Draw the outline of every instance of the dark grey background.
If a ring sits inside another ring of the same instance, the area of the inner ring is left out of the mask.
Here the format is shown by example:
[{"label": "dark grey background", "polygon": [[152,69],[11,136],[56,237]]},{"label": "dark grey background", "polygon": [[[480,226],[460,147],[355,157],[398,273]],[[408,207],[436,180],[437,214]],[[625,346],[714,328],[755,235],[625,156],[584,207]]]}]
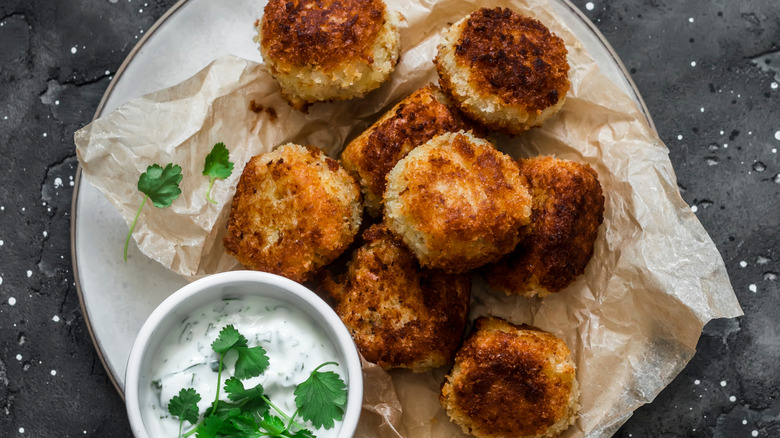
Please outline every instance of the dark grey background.
[{"label": "dark grey background", "polygon": [[[693,361],[650,405],[640,408],[617,435],[623,437],[694,436],[721,437],[780,436],[780,297],[778,291],[780,216],[780,169],[777,152],[780,142],[780,4],[775,0],[729,1],[681,0],[576,1],[576,5],[596,24],[622,58],[645,99],[676,170],[683,198],[690,204],[722,254],[746,316],[732,320],[715,321],[706,326]],[[79,304],[71,266],[69,223],[76,163],[72,132],[89,122],[110,79],[144,31],[173,4],[174,0],[0,0],[0,275],[0,437],[130,437],[123,404],[106,375],[90,339]]]}]

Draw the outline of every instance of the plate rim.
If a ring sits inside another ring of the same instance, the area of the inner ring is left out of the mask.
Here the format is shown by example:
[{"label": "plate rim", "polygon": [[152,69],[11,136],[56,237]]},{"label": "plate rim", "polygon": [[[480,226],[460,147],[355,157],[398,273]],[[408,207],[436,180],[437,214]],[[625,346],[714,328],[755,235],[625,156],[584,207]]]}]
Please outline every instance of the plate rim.
[{"label": "plate rim", "polygon": [[[71,199],[70,220],[70,247],[72,270],[81,312],[93,346],[107,375],[123,402],[125,398],[124,392],[116,377],[108,365],[104,352],[98,342],[85,304],[78,267],[78,258],[76,249],[77,209],[81,184],[82,168],[80,162],[77,167],[74,182],[74,191]],[[590,29],[607,51],[622,73],[634,95],[632,100],[634,100],[653,133],[657,134],[657,130],[644,100],[630,74],[614,49],[594,23],[577,7],[569,0],[548,0],[559,2],[566,7]],[[94,121],[101,116],[104,106],[127,67],[151,36],[189,0],[179,0],[168,9],[145,33],[127,55],[120,66],[114,74],[95,111],[90,123]]]}]

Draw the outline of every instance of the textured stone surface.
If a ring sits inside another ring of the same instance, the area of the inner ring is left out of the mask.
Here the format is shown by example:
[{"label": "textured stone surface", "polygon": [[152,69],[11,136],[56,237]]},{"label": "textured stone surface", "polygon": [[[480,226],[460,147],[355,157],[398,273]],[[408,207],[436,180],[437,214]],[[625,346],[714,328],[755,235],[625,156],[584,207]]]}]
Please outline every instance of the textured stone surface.
[{"label": "textured stone surface", "polygon": [[[620,55],[646,101],[662,139],[667,143],[683,197],[692,207],[721,252],[746,316],[732,320],[713,321],[705,328],[695,357],[682,373],[649,405],[640,408],[617,434],[622,437],[694,436],[711,437],[780,436],[780,326],[777,321],[780,310],[777,275],[780,271],[780,161],[780,11],[775,0],[732,1],[678,0],[620,0],[587,2],[578,0],[574,3],[596,24]],[[130,437],[124,406],[101,365],[81,314],[71,267],[69,225],[76,162],[71,133],[89,121],[113,74],[144,31],[175,2],[171,0],[2,0],[0,8],[0,302],[0,436]]]}]

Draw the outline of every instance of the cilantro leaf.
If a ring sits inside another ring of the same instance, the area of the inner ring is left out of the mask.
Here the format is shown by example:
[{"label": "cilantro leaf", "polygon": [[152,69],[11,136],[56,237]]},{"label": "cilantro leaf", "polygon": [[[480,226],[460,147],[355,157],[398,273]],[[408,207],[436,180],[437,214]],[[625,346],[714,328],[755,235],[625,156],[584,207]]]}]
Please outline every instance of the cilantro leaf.
[{"label": "cilantro leaf", "polygon": [[339,375],[332,371],[323,372],[317,371],[322,367],[329,364],[336,364],[332,362],[328,362],[319,366],[312,372],[307,380],[298,385],[294,392],[296,405],[302,418],[311,422],[317,428],[324,427],[328,430],[334,426],[334,420],[342,420],[347,399],[346,385]]},{"label": "cilantro leaf", "polygon": [[247,339],[235,329],[235,328],[232,324],[224,327],[220,332],[216,340],[212,342],[211,347],[217,353],[223,355],[230,350],[237,347],[247,347]]},{"label": "cilantro leaf", "polygon": [[223,428],[225,423],[224,419],[218,416],[209,416],[203,419],[205,420],[198,426],[196,436],[198,438],[217,438],[219,433]]},{"label": "cilantro leaf", "polygon": [[286,429],[285,423],[280,417],[274,416],[270,414],[266,414],[260,421],[260,426],[267,431],[270,436],[281,436]]},{"label": "cilantro leaf", "polygon": [[215,144],[211,152],[206,156],[204,166],[203,175],[211,177],[206,195],[206,199],[210,202],[215,204],[218,203],[210,198],[210,192],[215,179],[226,179],[231,175],[235,164],[229,161],[229,152],[223,143],[221,142]]},{"label": "cilantro leaf", "polygon": [[129,242],[138,219],[147,199],[151,199],[154,206],[158,208],[164,208],[170,206],[172,202],[178,198],[181,192],[179,185],[183,177],[181,173],[182,169],[180,166],[170,163],[164,168],[157,164],[150,165],[145,172],[140,175],[137,186],[138,190],[145,194],[144,198],[135,216],[125,241],[124,250],[124,261],[127,262],[127,253]]},{"label": "cilantro leaf", "polygon": [[266,435],[260,432],[260,427],[255,420],[255,418],[250,415],[239,415],[231,418],[230,422],[237,432],[235,436],[248,438],[253,437],[258,437]]},{"label": "cilantro leaf", "polygon": [[192,424],[197,424],[199,415],[197,403],[201,400],[201,396],[192,388],[181,389],[177,396],[172,397],[167,407],[170,414],[180,419],[179,426],[179,435],[181,435],[182,428],[184,420]]},{"label": "cilantro leaf", "polygon": [[148,167],[146,172],[141,175],[138,182],[138,190],[142,192],[152,200],[154,206],[160,208],[168,207],[182,193],[179,184],[183,177],[181,173],[182,169],[180,166],[170,163],[163,169],[160,165],[154,164]]},{"label": "cilantro leaf", "polygon": [[294,438],[316,438],[316,436],[310,430],[306,429],[299,429],[289,437]]},{"label": "cilantro leaf", "polygon": [[261,383],[252,388],[246,389],[240,379],[233,377],[225,381],[224,389],[229,399],[236,403],[232,406],[236,406],[244,413],[251,414],[258,417],[262,417],[269,410],[269,406],[264,397],[264,390]]},{"label": "cilantro leaf", "polygon": [[261,375],[269,366],[269,359],[264,348],[261,346],[251,347],[253,348],[243,347],[234,348],[238,353],[238,358],[235,365],[235,376],[240,379],[247,379]]}]

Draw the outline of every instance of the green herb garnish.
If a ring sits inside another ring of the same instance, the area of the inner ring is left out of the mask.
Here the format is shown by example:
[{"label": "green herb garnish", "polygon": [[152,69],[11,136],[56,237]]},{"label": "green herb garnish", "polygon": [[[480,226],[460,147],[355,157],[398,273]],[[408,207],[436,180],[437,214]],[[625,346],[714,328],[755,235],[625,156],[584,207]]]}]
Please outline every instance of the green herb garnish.
[{"label": "green herb garnish", "polygon": [[210,192],[216,179],[226,179],[232,174],[234,163],[229,161],[229,152],[223,143],[220,142],[215,144],[211,152],[206,156],[204,166],[203,175],[208,176],[210,179],[206,195],[206,199],[213,204],[217,204],[217,202],[210,198]]},{"label": "green herb garnish", "polygon": [[328,430],[334,426],[334,420],[343,420],[344,408],[347,402],[346,393],[346,385],[338,375],[332,371],[322,372],[317,371],[327,365],[339,365],[334,362],[327,362],[314,369],[308,379],[297,386],[294,392],[296,405],[302,418],[311,422],[317,428],[324,427]]},{"label": "green herb garnish", "polygon": [[137,187],[145,196],[136,214],[128,233],[124,247],[124,261],[127,262],[127,252],[130,239],[134,228],[147,199],[151,199],[154,206],[158,208],[164,208],[170,206],[172,202],[178,198],[181,193],[179,185],[183,177],[181,173],[182,169],[180,166],[170,163],[164,168],[157,164],[154,164],[148,167],[146,172],[140,175]]},{"label": "green herb garnish", "polygon": [[170,414],[177,417],[180,419],[179,428],[179,435],[181,435],[183,422],[187,421],[194,424],[198,421],[199,414],[197,404],[201,400],[201,396],[192,388],[181,389],[178,395],[173,397],[170,401],[167,408]]},{"label": "green herb garnish", "polygon": [[[178,396],[173,397],[168,406],[169,413],[180,420],[179,438],[196,434],[196,438],[265,437],[290,438],[315,438],[314,432],[294,420],[298,417],[310,422],[316,428],[332,429],[336,421],[342,420],[347,399],[346,385],[339,375],[332,371],[320,372],[320,368],[329,365],[339,365],[334,362],[326,362],[314,369],[306,380],[297,386],[294,392],[297,409],[291,416],[272,403],[265,393],[261,384],[247,389],[242,381],[262,374],[269,367],[269,359],[263,346],[248,347],[247,339],[230,324],[221,330],[218,337],[211,345],[213,350],[220,355],[217,379],[217,394],[210,408],[205,412],[202,420],[198,421],[197,404],[201,398],[193,388],[182,389]],[[226,380],[223,388],[221,379],[224,357],[232,352],[238,355],[233,376]],[[195,426],[182,436],[182,425],[185,420]],[[219,400],[219,388],[223,389],[228,400]]]}]

